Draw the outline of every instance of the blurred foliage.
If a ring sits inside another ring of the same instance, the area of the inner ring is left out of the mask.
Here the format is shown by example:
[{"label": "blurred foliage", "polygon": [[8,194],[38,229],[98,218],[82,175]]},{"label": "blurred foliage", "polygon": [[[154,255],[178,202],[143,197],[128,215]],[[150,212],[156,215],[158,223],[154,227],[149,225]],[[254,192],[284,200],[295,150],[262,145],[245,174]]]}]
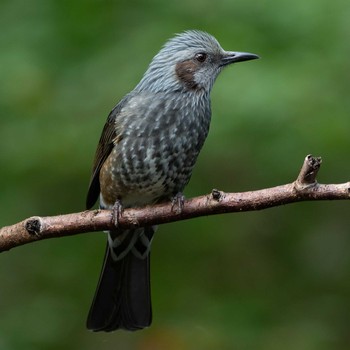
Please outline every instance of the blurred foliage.
[{"label": "blurred foliage", "polygon": [[[241,191],[272,186],[293,181],[306,154],[311,153],[324,157],[319,182],[349,182],[350,66],[350,2],[343,0],[292,0],[233,1],[223,0],[133,1],[1,0],[0,5],[0,143],[1,184],[0,197],[1,226],[8,225],[32,215],[52,215],[83,210],[93,156],[107,114],[123,95],[135,86],[153,56],[165,41],[175,33],[194,28],[205,30],[216,36],[225,49],[256,52],[262,60],[240,64],[223,71],[212,92],[213,119],[210,133],[186,192],[187,197],[208,193],[213,187],[228,191]],[[292,349],[348,349],[350,344],[350,267],[349,202],[315,202],[303,203],[257,212],[201,218],[160,227],[154,243],[152,257],[152,284],[154,319],[152,328],[134,333],[95,334],[85,330],[84,323],[100,270],[105,242],[105,234],[91,234],[45,241],[18,248],[0,255],[0,349],[161,349],[253,349],[257,350]]]}]

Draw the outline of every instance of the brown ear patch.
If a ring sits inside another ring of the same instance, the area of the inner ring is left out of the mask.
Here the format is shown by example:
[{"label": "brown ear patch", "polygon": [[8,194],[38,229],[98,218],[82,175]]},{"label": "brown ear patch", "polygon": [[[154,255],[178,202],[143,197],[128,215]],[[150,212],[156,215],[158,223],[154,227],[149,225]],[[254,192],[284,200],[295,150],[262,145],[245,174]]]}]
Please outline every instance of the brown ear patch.
[{"label": "brown ear patch", "polygon": [[188,60],[181,62],[177,63],[175,70],[176,74],[179,79],[187,88],[192,89],[196,89],[198,85],[195,81],[194,76],[195,73],[198,68],[198,64],[192,60]]}]

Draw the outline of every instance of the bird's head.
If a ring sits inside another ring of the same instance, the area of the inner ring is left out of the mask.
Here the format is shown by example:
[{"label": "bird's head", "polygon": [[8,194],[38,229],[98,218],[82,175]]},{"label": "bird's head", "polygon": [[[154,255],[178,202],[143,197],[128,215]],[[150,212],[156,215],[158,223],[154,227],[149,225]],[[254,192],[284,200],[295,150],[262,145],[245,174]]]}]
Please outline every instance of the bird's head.
[{"label": "bird's head", "polygon": [[196,91],[210,91],[218,75],[225,66],[235,63],[260,58],[256,55],[250,53],[225,51],[214,37],[204,32],[196,30],[191,30],[177,35],[168,41],[160,51],[153,59],[149,67],[141,81],[137,87],[138,90],[149,90],[154,92],[181,91],[185,90]]}]

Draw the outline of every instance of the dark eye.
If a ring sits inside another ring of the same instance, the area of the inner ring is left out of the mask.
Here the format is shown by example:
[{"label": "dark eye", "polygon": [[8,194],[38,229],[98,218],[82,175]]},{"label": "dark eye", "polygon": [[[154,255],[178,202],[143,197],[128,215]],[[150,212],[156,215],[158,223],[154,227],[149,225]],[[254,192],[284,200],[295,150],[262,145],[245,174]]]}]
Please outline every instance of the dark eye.
[{"label": "dark eye", "polygon": [[198,53],[195,55],[195,59],[199,62],[203,63],[206,59],[207,58],[207,54],[205,53]]}]

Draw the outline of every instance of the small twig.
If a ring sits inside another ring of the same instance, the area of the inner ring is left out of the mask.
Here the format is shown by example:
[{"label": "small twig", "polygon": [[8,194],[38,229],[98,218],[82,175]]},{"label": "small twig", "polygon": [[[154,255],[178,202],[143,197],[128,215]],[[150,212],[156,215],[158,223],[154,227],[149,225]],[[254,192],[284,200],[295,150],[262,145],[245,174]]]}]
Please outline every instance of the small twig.
[{"label": "small twig", "polygon": [[295,183],[295,186],[297,190],[301,190],[307,188],[318,185],[317,184],[316,177],[321,165],[322,161],[321,157],[314,157],[311,155],[307,155],[305,158],[303,165],[301,169],[298,177]]},{"label": "small twig", "polygon": [[[306,157],[296,182],[271,188],[239,193],[227,193],[214,189],[210,195],[206,195],[186,200],[180,213],[172,211],[172,202],[139,208],[129,208],[124,210],[118,221],[119,226],[125,228],[141,227],[188,219],[201,216],[232,212],[253,211],[295,202],[315,200],[350,200],[350,182],[339,184],[317,184],[316,176],[321,164],[321,159],[310,155]],[[87,232],[109,230],[115,227],[112,210],[94,210],[77,213],[48,217],[32,217],[16,224],[0,229],[0,252],[38,240],[73,235]]]}]

